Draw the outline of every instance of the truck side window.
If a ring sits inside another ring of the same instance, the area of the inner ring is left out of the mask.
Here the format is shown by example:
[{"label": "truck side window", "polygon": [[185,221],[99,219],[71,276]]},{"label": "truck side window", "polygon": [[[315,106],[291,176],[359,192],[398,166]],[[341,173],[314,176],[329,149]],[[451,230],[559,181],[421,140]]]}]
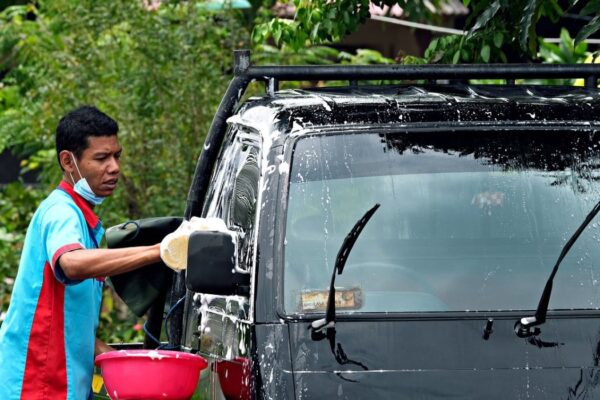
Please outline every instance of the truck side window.
[{"label": "truck side window", "polygon": [[[237,232],[237,240],[238,260],[236,268],[249,271],[252,265],[256,207],[260,172],[258,140],[254,141],[254,134],[246,132],[234,125],[228,131],[211,177],[202,216],[208,218],[221,218],[230,230]],[[186,325],[186,346],[197,350],[201,353],[228,359],[239,356],[247,356],[241,349],[249,348],[249,337],[247,333],[247,325],[244,321],[248,320],[248,302],[237,296],[219,296],[211,295],[205,298],[199,293],[194,296],[193,311],[189,313]],[[206,311],[200,312],[201,303],[206,305]],[[227,315],[232,318],[222,318]]]},{"label": "truck side window", "polygon": [[252,258],[252,251],[251,246],[254,236],[253,232],[258,191],[258,182],[260,173],[259,164],[259,150],[253,143],[248,141],[249,134],[233,126],[229,132],[226,138],[215,170],[211,182],[208,193],[203,216],[220,218],[225,221],[229,229],[240,233],[238,249],[239,253],[240,269],[249,269]]},{"label": "truck side window", "polygon": [[252,227],[254,220],[256,205],[259,175],[258,160],[258,152],[255,148],[251,148],[242,167],[237,174],[234,184],[232,198],[229,215],[231,224],[245,232]]}]

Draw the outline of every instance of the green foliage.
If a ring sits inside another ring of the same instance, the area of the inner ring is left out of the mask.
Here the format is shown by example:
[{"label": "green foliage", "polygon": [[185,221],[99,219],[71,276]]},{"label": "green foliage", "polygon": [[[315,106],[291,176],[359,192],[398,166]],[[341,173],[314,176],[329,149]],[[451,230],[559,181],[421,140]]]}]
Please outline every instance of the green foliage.
[{"label": "green foliage", "polygon": [[[367,65],[368,64],[391,64],[395,62],[392,59],[385,57],[378,51],[369,49],[358,49],[355,55],[326,46],[315,46],[302,48],[296,51],[285,45],[280,49],[270,45],[262,44],[264,45],[257,46],[253,55],[253,63],[257,65],[319,65],[342,64]],[[302,82],[281,82],[281,89],[301,88],[305,83]],[[248,94],[249,96],[258,94],[262,89],[262,85],[259,87],[251,86]],[[329,81],[328,85],[332,86],[340,84],[345,86],[346,82]],[[308,86],[314,86],[315,82],[308,82]]]},{"label": "green foliage", "polygon": [[334,48],[326,46],[315,46],[302,48],[296,51],[286,46],[279,49],[270,45],[264,44],[256,47],[253,57],[253,64],[258,65],[315,65],[348,64],[362,65],[371,64],[390,64],[395,62],[391,59],[383,56],[380,52],[370,49],[360,49],[354,54],[338,50]]},{"label": "green foliage", "polygon": [[189,181],[207,129],[226,82],[223,71],[230,64],[230,51],[242,38],[228,31],[226,20],[186,4],[166,4],[155,12],[147,11],[137,2],[51,1],[36,11],[36,21],[23,21],[24,7],[13,7],[2,14],[5,22],[0,28],[21,37],[9,53],[18,63],[18,68],[11,69],[0,92],[6,97],[18,91],[20,96],[0,113],[0,135],[3,143],[22,155],[29,156],[29,168],[41,167],[44,172],[43,181],[56,181],[60,174],[52,148],[53,131],[59,117],[68,110],[80,104],[93,103],[120,122],[120,139],[125,148],[122,175],[123,188],[103,208],[103,218],[113,224],[124,218],[181,213],[186,190],[173,190],[170,196],[160,196],[164,189],[170,187],[177,188]]},{"label": "green foliage", "polygon": [[[495,63],[539,61],[538,55],[540,50],[536,26],[543,17],[556,23],[576,1],[560,2],[556,0],[463,0],[464,5],[469,7],[470,13],[465,25],[466,35],[453,35],[437,38],[431,42],[422,59],[410,56],[401,61],[406,64],[425,63]],[[271,38],[277,46],[290,48],[299,51],[311,44],[329,43],[338,41],[345,35],[353,31],[370,16],[367,0],[325,0],[311,1],[295,0],[296,12],[293,20],[277,18],[258,24],[253,31],[252,37],[254,44],[259,44]],[[378,5],[401,5],[406,19],[436,23],[440,15],[432,13],[423,1],[390,0],[372,2]],[[593,16],[592,20],[580,30],[575,41],[576,45],[600,29],[600,0],[589,0],[579,14]],[[435,7],[439,6],[440,1],[430,3]]]},{"label": "green foliage", "polygon": [[580,15],[585,16],[593,16],[592,20],[581,29],[577,35],[576,40],[576,44],[584,40],[596,32],[600,29],[600,0],[591,0],[580,10]]},{"label": "green foliage", "polygon": [[16,274],[16,265],[17,267],[24,238],[24,233],[37,205],[44,195],[42,190],[32,187],[25,187],[19,182],[14,182],[0,189],[0,297],[1,307],[0,312],[5,312],[7,308],[10,295]]},{"label": "green foliage", "polygon": [[[310,44],[321,44],[339,41],[342,37],[356,30],[359,24],[363,23],[370,15],[368,0],[293,0],[296,8],[294,19],[272,18],[256,25],[252,33],[252,42],[258,45],[272,38],[277,46],[285,44],[295,50],[299,50]],[[437,19],[437,15],[431,12],[429,5],[438,6],[441,1],[435,0],[427,2],[420,0],[377,0],[371,2],[380,7],[400,4],[407,19],[419,21]]]},{"label": "green foliage", "polygon": [[383,56],[381,53],[375,50],[367,49],[358,49],[356,54],[352,54],[345,52],[340,52],[337,59],[340,59],[342,64],[354,64],[358,65],[381,64],[391,64],[395,62],[393,60]]},{"label": "green foliage", "polygon": [[498,0],[472,0],[467,3],[472,11],[466,22],[467,33],[465,36],[459,35],[446,36],[432,41],[425,53],[424,60],[431,63],[504,63],[512,61],[528,61],[536,59],[538,48],[538,39],[535,29],[537,22],[545,16],[554,22],[565,12],[555,0],[517,0],[509,2]]},{"label": "green foliage", "polygon": [[346,34],[356,29],[358,23],[363,22],[368,15],[368,2],[363,0],[342,0],[325,3],[302,0],[293,1],[296,7],[296,15],[294,20],[275,18],[256,26],[252,35],[253,42],[257,44],[263,42],[271,36],[277,45],[284,43],[296,50],[305,46],[308,41],[316,44],[337,41]]},{"label": "green foliage", "polygon": [[[583,42],[576,44],[575,40],[570,36],[567,30],[563,28],[560,35],[560,44],[546,42],[540,39],[538,58],[542,63],[558,64],[571,63],[581,63],[590,62],[594,59],[593,54],[587,51],[587,43]],[[517,79],[516,84],[534,84],[557,85],[576,85],[583,86],[583,80],[565,79]],[[482,79],[478,80],[470,80],[474,84],[503,84],[505,80],[497,79]]]},{"label": "green foliage", "polygon": [[539,56],[547,63],[556,63],[560,64],[565,63],[578,63],[583,62],[588,55],[587,48],[588,48],[587,43],[583,42],[575,45],[575,40],[570,36],[568,31],[564,27],[561,31],[559,44],[550,43],[540,40],[540,51]]},{"label": "green foliage", "polygon": [[326,46],[320,46],[304,47],[296,51],[287,46],[283,46],[281,49],[267,44],[261,44],[256,46],[252,56],[252,63],[256,65],[325,65],[337,63],[340,52],[333,48]]},{"label": "green foliage", "polygon": [[[591,55],[587,50],[587,43],[583,42],[576,44],[576,41],[570,36],[568,31],[564,27],[561,31],[559,44],[549,43],[540,39],[540,47],[538,57],[545,63],[561,64],[568,63],[584,63]],[[576,80],[570,79],[566,80],[555,79],[551,80],[544,80],[543,83],[548,84],[553,84],[572,85],[576,83]],[[538,83],[542,81],[531,81],[531,83]]]},{"label": "green foliage", "polygon": [[103,294],[102,308],[100,316],[100,327],[99,334],[102,340],[108,343],[121,343],[142,342],[144,339],[144,334],[142,326],[144,321],[129,312],[126,306],[110,288],[107,288]]},{"label": "green foliage", "polygon": [[[120,123],[119,139],[124,148],[119,189],[98,210],[105,228],[129,219],[154,216],[183,214],[188,187],[210,123],[227,84],[233,48],[244,47],[250,35],[240,22],[240,15],[232,9],[214,13],[195,6],[197,1],[166,1],[156,10],[145,9],[142,1],[110,0],[47,0],[31,5],[9,7],[0,13],[0,71],[5,73],[0,82],[0,151],[6,148],[24,158],[23,171],[38,170],[42,184],[39,189],[25,188],[19,184],[8,186],[0,196],[0,252],[2,277],[14,278],[26,223],[42,197],[58,183],[61,175],[54,148],[54,131],[59,118],[72,108],[82,104],[94,104]],[[121,326],[121,305],[103,311],[100,335],[106,340],[128,339],[141,334]],[[4,310],[11,284],[0,282]],[[135,325],[128,316],[123,318],[126,327]]]}]

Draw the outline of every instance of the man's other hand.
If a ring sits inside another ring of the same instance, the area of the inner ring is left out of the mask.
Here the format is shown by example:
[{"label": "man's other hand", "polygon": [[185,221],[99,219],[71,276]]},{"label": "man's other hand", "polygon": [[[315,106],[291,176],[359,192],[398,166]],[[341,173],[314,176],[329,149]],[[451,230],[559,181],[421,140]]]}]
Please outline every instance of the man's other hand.
[{"label": "man's other hand", "polygon": [[97,338],[96,338],[94,355],[97,356],[103,353],[111,351],[114,351],[115,349],[104,342]]}]

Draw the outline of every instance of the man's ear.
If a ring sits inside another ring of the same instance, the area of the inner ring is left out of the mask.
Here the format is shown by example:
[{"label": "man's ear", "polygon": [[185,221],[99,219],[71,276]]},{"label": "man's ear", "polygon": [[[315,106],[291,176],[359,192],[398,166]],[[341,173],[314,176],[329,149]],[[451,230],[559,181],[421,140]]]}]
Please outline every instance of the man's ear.
[{"label": "man's ear", "polygon": [[75,166],[73,161],[73,157],[69,151],[68,150],[64,150],[59,153],[59,157],[60,163],[63,169],[68,173],[73,173],[75,170]]}]

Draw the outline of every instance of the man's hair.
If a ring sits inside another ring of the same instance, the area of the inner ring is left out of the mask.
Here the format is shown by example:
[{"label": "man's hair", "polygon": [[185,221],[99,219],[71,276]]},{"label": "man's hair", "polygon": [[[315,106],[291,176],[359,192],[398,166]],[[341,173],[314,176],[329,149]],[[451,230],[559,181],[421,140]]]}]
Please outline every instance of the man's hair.
[{"label": "man's hair", "polygon": [[60,166],[60,151],[67,150],[75,154],[76,158],[79,159],[84,151],[89,145],[88,137],[110,136],[117,135],[118,131],[118,124],[111,118],[93,106],[86,105],[77,108],[71,111],[60,119],[56,131],[56,146],[58,161]]}]

